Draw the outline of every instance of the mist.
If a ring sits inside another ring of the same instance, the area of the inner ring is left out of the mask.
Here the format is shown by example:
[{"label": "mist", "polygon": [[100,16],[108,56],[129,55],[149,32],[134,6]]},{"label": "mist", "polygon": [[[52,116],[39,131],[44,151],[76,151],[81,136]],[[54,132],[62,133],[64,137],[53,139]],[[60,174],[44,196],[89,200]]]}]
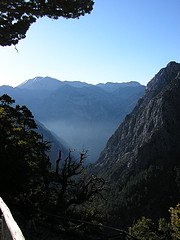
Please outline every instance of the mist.
[{"label": "mist", "polygon": [[88,152],[87,162],[95,162],[98,158],[101,152],[106,145],[107,142],[109,138],[113,133],[117,127],[117,125],[116,124],[108,123],[103,123],[89,124],[84,122],[68,123],[67,122],[67,121],[58,120],[56,121],[49,121],[43,122],[44,125],[58,136],[63,139],[68,143],[70,149],[74,149],[78,151],[87,150]]}]

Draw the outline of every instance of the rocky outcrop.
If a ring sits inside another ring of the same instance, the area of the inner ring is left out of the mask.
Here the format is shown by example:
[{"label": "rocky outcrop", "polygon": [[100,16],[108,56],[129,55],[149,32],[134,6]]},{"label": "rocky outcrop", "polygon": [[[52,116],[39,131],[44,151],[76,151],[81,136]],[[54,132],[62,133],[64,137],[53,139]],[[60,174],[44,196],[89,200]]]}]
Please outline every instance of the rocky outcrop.
[{"label": "rocky outcrop", "polygon": [[95,166],[95,170],[109,182],[110,190],[107,196],[107,214],[111,220],[115,210],[128,224],[142,215],[146,215],[150,217],[158,217],[163,215],[171,205],[176,204],[179,199],[178,186],[179,182],[178,177],[179,176],[180,152],[180,64],[171,61],[166,67],[160,70],[158,74],[151,80],[147,86],[145,96],[141,98],[131,114],[127,115],[124,121],[109,140],[107,144]]}]

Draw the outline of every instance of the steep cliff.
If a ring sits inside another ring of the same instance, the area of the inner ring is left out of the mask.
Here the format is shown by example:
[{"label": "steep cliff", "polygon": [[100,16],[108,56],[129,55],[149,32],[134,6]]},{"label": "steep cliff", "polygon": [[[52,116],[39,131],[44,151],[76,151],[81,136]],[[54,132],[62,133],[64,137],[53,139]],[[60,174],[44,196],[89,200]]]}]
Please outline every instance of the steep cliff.
[{"label": "steep cliff", "polygon": [[162,216],[166,217],[165,213],[170,206],[177,203],[180,199],[180,184],[180,97],[180,64],[171,61],[167,66],[159,71],[147,86],[145,96],[141,98],[132,113],[127,116],[124,121],[109,140],[107,144],[95,166],[95,170],[108,181],[109,189],[107,196],[106,214],[109,221],[117,225],[126,226],[131,223],[136,219],[143,215],[155,218]]}]

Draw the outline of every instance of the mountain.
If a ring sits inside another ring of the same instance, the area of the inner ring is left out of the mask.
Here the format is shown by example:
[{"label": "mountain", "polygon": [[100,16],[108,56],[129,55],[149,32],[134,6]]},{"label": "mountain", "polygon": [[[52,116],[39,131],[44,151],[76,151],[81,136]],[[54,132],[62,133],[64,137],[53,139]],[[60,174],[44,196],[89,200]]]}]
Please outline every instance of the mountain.
[{"label": "mountain", "polygon": [[89,84],[85,82],[75,81],[63,81],[63,83],[69,85],[73,87],[81,88],[82,87],[90,86],[93,84]]},{"label": "mountain", "polygon": [[39,90],[43,91],[41,90],[46,90],[51,91],[56,89],[62,86],[63,84],[62,82],[56,79],[49,77],[36,77],[32,79],[30,79],[17,86],[17,88],[24,89]]},{"label": "mountain", "polygon": [[92,85],[84,82],[76,81],[61,81],[57,79],[46,76],[47,77],[36,77],[32,79],[27,80],[21,84],[16,87],[22,89],[42,90],[46,90],[50,91],[55,90],[62,86],[68,85],[74,87],[80,88],[83,87]]},{"label": "mountain", "polygon": [[56,161],[58,157],[59,151],[60,149],[62,152],[62,157],[64,158],[68,156],[69,152],[69,146],[65,143],[63,139],[60,138],[46,128],[43,124],[36,120],[37,128],[37,132],[42,135],[43,135],[43,139],[49,143],[51,147],[50,151],[47,154],[49,155],[52,166],[52,168],[54,168],[56,164]]},{"label": "mountain", "polygon": [[32,111],[35,118],[44,124],[48,128],[74,148],[80,150],[84,149],[89,150],[89,161],[92,162],[96,160],[104,147],[108,139],[125,117],[134,107],[139,99],[144,93],[145,87],[137,83],[132,82],[128,83],[116,84],[114,91],[108,90],[113,84],[108,83],[106,89],[106,90],[99,86],[77,81],[61,81],[48,77],[37,77],[24,82],[24,83],[14,88],[0,88],[0,94],[6,93],[10,95],[15,99],[17,104],[26,105]]},{"label": "mountain", "polygon": [[132,82],[125,82],[119,83],[115,82],[114,84],[114,82],[100,83],[96,85],[103,89],[109,92],[113,92],[114,90],[131,87],[137,87],[141,85],[140,83],[135,81],[130,81]]},{"label": "mountain", "polygon": [[170,62],[167,66],[159,71],[152,80],[148,83],[144,97],[141,98],[132,112],[128,115],[109,140],[105,148],[102,152],[94,168],[94,172],[105,178],[108,183],[107,202],[105,208],[108,222],[117,226],[126,226],[130,225],[136,220],[142,216],[152,218],[167,217],[168,208],[177,204],[180,199],[180,112],[180,64],[175,62]]},{"label": "mountain", "polygon": [[[93,84],[89,84],[85,82],[75,81],[61,81],[57,79],[46,76],[47,77],[36,77],[32,79],[27,80],[21,84],[16,87],[19,88],[23,89],[42,90],[47,90],[49,91],[58,89],[58,88],[66,85],[71,86],[76,88],[80,88],[84,87],[93,86]],[[120,88],[137,87],[142,85],[140,83],[135,81],[130,81],[132,82],[113,83],[115,82],[99,83],[96,85],[94,86],[97,86],[101,88],[106,91],[111,92]]]}]

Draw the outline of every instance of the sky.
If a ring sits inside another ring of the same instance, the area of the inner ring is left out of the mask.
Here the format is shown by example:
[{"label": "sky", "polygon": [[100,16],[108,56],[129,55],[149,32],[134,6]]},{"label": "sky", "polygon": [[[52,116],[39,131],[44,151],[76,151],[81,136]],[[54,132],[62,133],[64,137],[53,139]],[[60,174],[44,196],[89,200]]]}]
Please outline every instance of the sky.
[{"label": "sky", "polygon": [[0,85],[7,85],[16,86],[26,80],[39,76],[49,76],[60,80],[79,81],[95,84],[102,82],[120,82],[137,81],[145,85],[150,81],[159,70],[167,65],[169,61],[173,61],[180,62],[180,0],[95,0],[94,9],[91,14],[81,17],[77,20],[68,19],[51,20],[53,19],[43,18],[39,20],[31,26],[25,39],[21,40],[17,46],[18,53],[14,46],[10,47],[0,47]]}]

